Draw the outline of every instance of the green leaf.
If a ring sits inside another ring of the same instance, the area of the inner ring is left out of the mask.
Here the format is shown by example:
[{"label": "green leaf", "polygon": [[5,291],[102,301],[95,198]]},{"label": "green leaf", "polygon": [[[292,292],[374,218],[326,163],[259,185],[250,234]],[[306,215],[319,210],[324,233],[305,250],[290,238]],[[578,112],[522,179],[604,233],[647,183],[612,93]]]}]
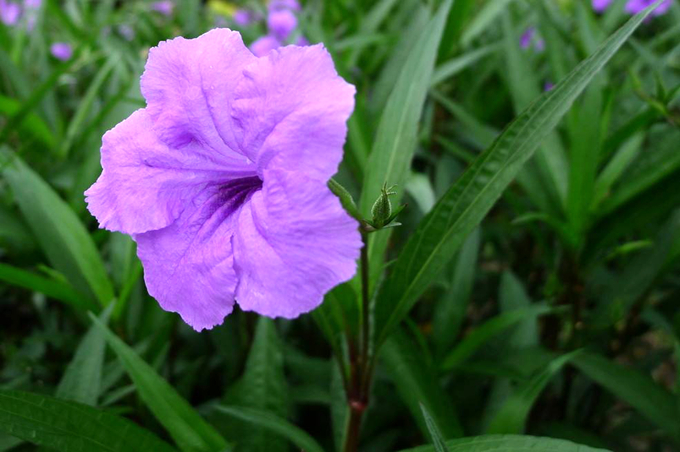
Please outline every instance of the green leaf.
[{"label": "green leaf", "polygon": [[518,309],[501,314],[489,320],[474,330],[459,343],[444,359],[442,363],[442,369],[451,369],[461,364],[471,356],[482,346],[490,340],[506,330],[512,326],[535,317],[551,312],[551,308],[547,306],[539,305],[523,309]]},{"label": "green leaf", "polygon": [[[52,132],[40,116],[34,113],[29,113],[21,124],[20,128],[23,133],[31,136],[38,140],[41,144],[50,148],[54,148],[56,141]],[[0,112],[3,116],[10,117],[18,113],[21,108],[21,102],[15,99],[0,95]]]},{"label": "green leaf", "polygon": [[25,288],[45,295],[68,304],[81,311],[92,310],[97,310],[98,306],[89,298],[79,293],[71,286],[68,283],[43,277],[30,272],[0,263],[0,280],[10,284]]},{"label": "green leaf", "polygon": [[543,140],[554,128],[567,111],[572,103],[597,73],[641,23],[652,9],[647,9],[644,13],[638,14],[605,42],[596,52],[576,68],[552,90],[544,94],[511,124],[490,148],[486,150],[440,200],[435,207],[421,222],[416,231],[409,239],[378,295],[375,310],[375,328],[377,344],[381,344],[411,308],[470,233],[482,220]]},{"label": "green leaf", "polygon": [[452,347],[458,335],[466,313],[475,277],[480,244],[480,232],[477,228],[466,240],[457,256],[453,269],[451,286],[446,295],[441,298],[436,308],[433,318],[433,339],[439,356]]},{"label": "green leaf", "polygon": [[68,206],[41,177],[30,169],[18,156],[5,152],[0,152],[2,173],[10,185],[19,207],[46,255],[54,267],[63,274],[78,291],[92,296],[104,307],[114,299],[113,289],[98,251],[87,231],[78,218]]},{"label": "green leaf", "polygon": [[[380,194],[380,190],[384,183],[402,185],[405,181],[416,148],[418,126],[433,71],[439,44],[452,0],[446,0],[435,16],[428,24],[412,48],[386,105],[376,132],[376,138],[368,161],[359,206],[360,210],[366,218],[370,218],[371,207]],[[371,279],[375,280],[381,269],[381,265],[389,236],[389,231],[383,231],[377,234],[371,234],[369,242],[369,260],[371,264]],[[395,205],[399,204],[403,191],[403,187],[397,187],[397,193],[392,200]]]},{"label": "green leaf", "polygon": [[606,327],[614,325],[625,318],[638,300],[649,291],[662,272],[673,249],[673,243],[680,239],[680,212],[676,212],[662,226],[655,239],[654,246],[638,254],[628,262],[624,268],[610,284],[604,288],[604,292],[598,305],[593,313],[590,324],[598,327]]},{"label": "green leaf", "polygon": [[[366,106],[371,112],[376,113],[382,112],[390,96],[411,53],[412,48],[416,45],[430,19],[430,12],[428,8],[417,1],[412,11],[409,11],[409,20],[405,23],[406,29],[402,31],[401,36],[399,40],[392,50],[377,79],[374,84],[370,102]],[[407,3],[404,2],[402,7],[413,7]],[[350,121],[356,116],[353,114]]]},{"label": "green leaf", "polygon": [[174,449],[151,433],[126,419],[92,407],[74,402],[65,401],[46,396],[25,392],[0,390],[0,430],[4,432],[32,443],[66,452],[88,452],[92,451],[113,452],[170,452]]},{"label": "green leaf", "polygon": [[[233,390],[234,396],[226,399],[233,405],[244,406],[268,412],[277,417],[284,419],[288,417],[288,388],[284,373],[283,352],[274,321],[265,317],[259,317],[253,342],[242,378]],[[265,429],[259,426],[239,423],[239,442],[245,450],[264,450],[273,451],[286,450],[286,443],[277,435],[273,435]]]},{"label": "green leaf", "polygon": [[571,139],[569,158],[569,182],[567,198],[567,215],[572,230],[579,235],[583,234],[589,225],[591,212],[590,207],[593,201],[601,143],[602,116],[605,107],[601,88],[598,84],[594,84],[585,92],[582,102],[573,111],[570,131]]},{"label": "green leaf", "polygon": [[164,426],[181,450],[188,452],[223,452],[228,446],[224,438],[193,409],[186,400],[182,398],[170,384],[160,376],[127,345],[94,316],[90,316],[95,325],[102,330],[109,345],[117,355],[134,384],[141,398],[153,413],[158,421]]},{"label": "green leaf", "polygon": [[479,12],[478,11],[465,30],[461,37],[461,42],[462,46],[466,47],[492,25],[500,14],[506,9],[513,0],[497,0],[495,1],[487,2]]},{"label": "green leaf", "polygon": [[[101,393],[102,379],[102,373],[106,348],[104,333],[98,326],[93,325],[81,341],[72,360],[69,364],[56,390],[56,397],[71,400],[85,404],[95,406]],[[102,314],[102,321],[107,321],[110,308]]]},{"label": "green leaf", "polygon": [[71,66],[77,62],[80,52],[80,48],[77,48],[73,57],[69,60],[58,65],[52,73],[36,88],[31,92],[30,97],[23,102],[20,108],[11,115],[0,131],[0,144],[4,143],[9,135],[17,126],[21,126],[26,118],[33,110],[55,86],[62,75],[69,70]]},{"label": "green leaf", "polygon": [[524,428],[531,409],[541,393],[551,380],[579,351],[578,351],[558,357],[548,364],[547,368],[542,371],[527,381],[520,384],[497,412],[487,429],[487,434],[520,434],[524,432]]},{"label": "green leaf", "polygon": [[431,416],[423,404],[421,402],[420,407],[428,429],[433,441],[434,447],[436,452],[449,452],[441,433],[435,421]]},{"label": "green leaf", "polygon": [[624,367],[596,354],[590,353],[581,353],[572,360],[575,366],[589,377],[619,398],[635,408],[648,419],[666,432],[671,437],[680,441],[680,410],[674,396],[656,383],[648,376],[636,370]]},{"label": "green leaf", "polygon": [[499,50],[497,45],[487,45],[487,46],[467,52],[452,59],[438,66],[434,72],[431,79],[430,84],[431,87],[435,86],[444,81],[470,67],[485,57],[495,53]]},{"label": "green leaf", "polygon": [[439,383],[436,371],[423,357],[423,352],[419,349],[414,340],[402,331],[397,331],[385,344],[380,353],[380,357],[386,366],[401,398],[410,410],[411,414],[416,421],[423,435],[428,435],[429,429],[420,406],[424,405],[436,420],[446,437],[460,437],[463,433],[450,398]]},{"label": "green leaf", "polygon": [[[518,278],[511,271],[507,271],[503,273],[499,290],[499,304],[501,312],[508,313],[518,309],[531,309],[532,302]],[[525,321],[520,322],[514,330],[506,342],[509,348],[519,349],[531,347],[535,347],[539,345],[539,334],[535,316],[529,316]]]},{"label": "green leaf", "polygon": [[608,195],[613,185],[617,182],[624,172],[639,154],[644,140],[644,133],[636,133],[621,145],[598,176],[594,188],[592,210],[597,214],[597,207]]},{"label": "green leaf", "polygon": [[70,149],[79,134],[83,129],[83,125],[87,119],[93,104],[102,86],[115,66],[121,63],[118,55],[114,54],[107,61],[99,70],[97,74],[79,103],[79,105],[66,131],[66,134],[62,142],[58,153],[62,158],[67,156]]},{"label": "green leaf", "polygon": [[[268,411],[246,407],[234,406],[220,406],[216,407],[218,411],[251,424],[258,426],[278,436],[285,438],[297,446],[297,448],[306,452],[323,452],[324,450],[310,435],[294,425]],[[264,449],[257,450],[270,450],[268,446]]]},{"label": "green leaf", "polygon": [[24,442],[22,439],[11,436],[4,433],[0,433],[0,452],[5,452],[9,450],[13,449]]},{"label": "green leaf", "polygon": [[599,211],[604,215],[613,211],[655,185],[665,178],[670,177],[680,169],[680,152],[677,152],[677,144],[680,139],[680,132],[674,131],[652,152],[648,152],[631,167],[630,171],[624,173],[621,184],[614,189],[611,197],[603,202]]},{"label": "green leaf", "polygon": [[[541,94],[541,85],[536,77],[536,71],[532,68],[532,64],[528,59],[527,54],[518,44],[520,36],[514,26],[511,14],[505,14],[502,23],[504,32],[503,51],[506,63],[503,67],[503,73],[507,78],[515,112],[519,114],[529,106]],[[543,139],[544,144],[539,148],[535,155],[536,166],[529,166],[524,169],[524,176],[539,181],[545,186],[552,201],[550,205],[563,206],[566,198],[567,184],[567,161],[559,136],[550,130]]]},{"label": "green leaf", "polygon": [[[498,452],[517,452],[521,451],[542,452],[605,452],[605,449],[596,449],[566,441],[557,439],[515,435],[483,435],[485,436],[472,437],[446,441],[446,445],[450,452],[485,452],[489,451]],[[416,448],[400,451],[403,452],[435,452],[434,446],[422,446]]]}]

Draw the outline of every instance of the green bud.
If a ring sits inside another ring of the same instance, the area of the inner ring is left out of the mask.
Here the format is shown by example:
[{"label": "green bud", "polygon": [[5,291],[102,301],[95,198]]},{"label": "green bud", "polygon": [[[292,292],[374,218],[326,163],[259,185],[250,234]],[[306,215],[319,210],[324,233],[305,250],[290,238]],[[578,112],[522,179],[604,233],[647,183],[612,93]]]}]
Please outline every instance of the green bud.
[{"label": "green bud", "polygon": [[387,225],[393,219],[392,214],[392,207],[388,196],[396,194],[396,192],[390,191],[396,186],[389,187],[389,189],[385,183],[381,189],[381,193],[380,195],[371,208],[372,220],[371,224],[375,229],[380,229]]}]

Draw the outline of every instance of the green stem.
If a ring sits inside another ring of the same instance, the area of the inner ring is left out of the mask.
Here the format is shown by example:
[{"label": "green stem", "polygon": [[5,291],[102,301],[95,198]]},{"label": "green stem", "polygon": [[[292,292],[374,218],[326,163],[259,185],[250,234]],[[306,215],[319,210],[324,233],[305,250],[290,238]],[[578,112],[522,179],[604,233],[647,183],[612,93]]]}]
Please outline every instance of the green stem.
[{"label": "green stem", "polygon": [[370,298],[369,281],[368,238],[367,233],[362,231],[362,237],[364,244],[361,251],[361,260],[360,265],[362,289],[361,330],[359,355],[350,356],[351,375],[349,385],[347,389],[347,401],[350,414],[347,428],[344,452],[354,452],[358,450],[361,425],[363,414],[368,405],[370,382],[372,371],[369,354],[370,336],[369,307]]}]

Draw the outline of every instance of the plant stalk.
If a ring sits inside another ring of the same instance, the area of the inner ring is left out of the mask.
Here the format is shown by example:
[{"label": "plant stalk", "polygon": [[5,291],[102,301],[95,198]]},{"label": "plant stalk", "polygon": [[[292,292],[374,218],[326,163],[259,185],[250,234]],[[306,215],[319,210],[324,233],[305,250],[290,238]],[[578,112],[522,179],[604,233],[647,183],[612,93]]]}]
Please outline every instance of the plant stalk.
[{"label": "plant stalk", "polygon": [[370,363],[370,329],[369,308],[370,300],[369,279],[368,236],[366,232],[362,231],[363,246],[361,250],[361,259],[360,264],[362,292],[361,328],[360,349],[358,355],[351,356],[351,376],[349,386],[347,390],[347,402],[350,413],[345,440],[344,452],[354,452],[358,450],[361,425],[363,414],[368,405],[370,382],[372,367]]}]

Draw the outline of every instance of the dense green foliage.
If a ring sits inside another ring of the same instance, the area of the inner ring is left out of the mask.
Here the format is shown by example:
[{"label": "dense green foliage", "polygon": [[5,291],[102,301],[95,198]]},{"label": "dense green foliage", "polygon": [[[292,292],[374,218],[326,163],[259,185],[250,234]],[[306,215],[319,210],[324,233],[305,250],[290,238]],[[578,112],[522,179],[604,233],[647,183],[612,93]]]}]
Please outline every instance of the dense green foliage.
[{"label": "dense green foliage", "polygon": [[[341,75],[357,87],[356,108],[350,121],[344,161],[332,188],[354,215],[368,219],[385,183],[397,193],[388,197],[401,225],[365,233],[367,270],[328,294],[322,307],[293,321],[273,320],[237,310],[215,329],[197,334],[175,314],[164,312],[148,294],[131,237],[99,230],[85,206],[83,191],[99,176],[101,135],[144,104],[138,83],[149,47],[174,36],[194,37],[230,19],[234,5],[219,1],[177,0],[171,17],[153,11],[147,1],[44,0],[34,28],[0,26],[0,451],[287,451],[421,451],[673,451],[680,445],[680,3],[660,17],[628,16],[619,0],[604,14],[593,13],[590,0],[307,0],[300,14],[300,30],[311,41],[326,44]],[[49,46],[58,40],[73,44],[74,57],[62,63],[50,55]],[[546,49],[520,47],[520,34],[533,26]],[[265,32],[257,24],[242,31],[247,43]],[[133,27],[133,38],[122,32],[120,25]]]}]

